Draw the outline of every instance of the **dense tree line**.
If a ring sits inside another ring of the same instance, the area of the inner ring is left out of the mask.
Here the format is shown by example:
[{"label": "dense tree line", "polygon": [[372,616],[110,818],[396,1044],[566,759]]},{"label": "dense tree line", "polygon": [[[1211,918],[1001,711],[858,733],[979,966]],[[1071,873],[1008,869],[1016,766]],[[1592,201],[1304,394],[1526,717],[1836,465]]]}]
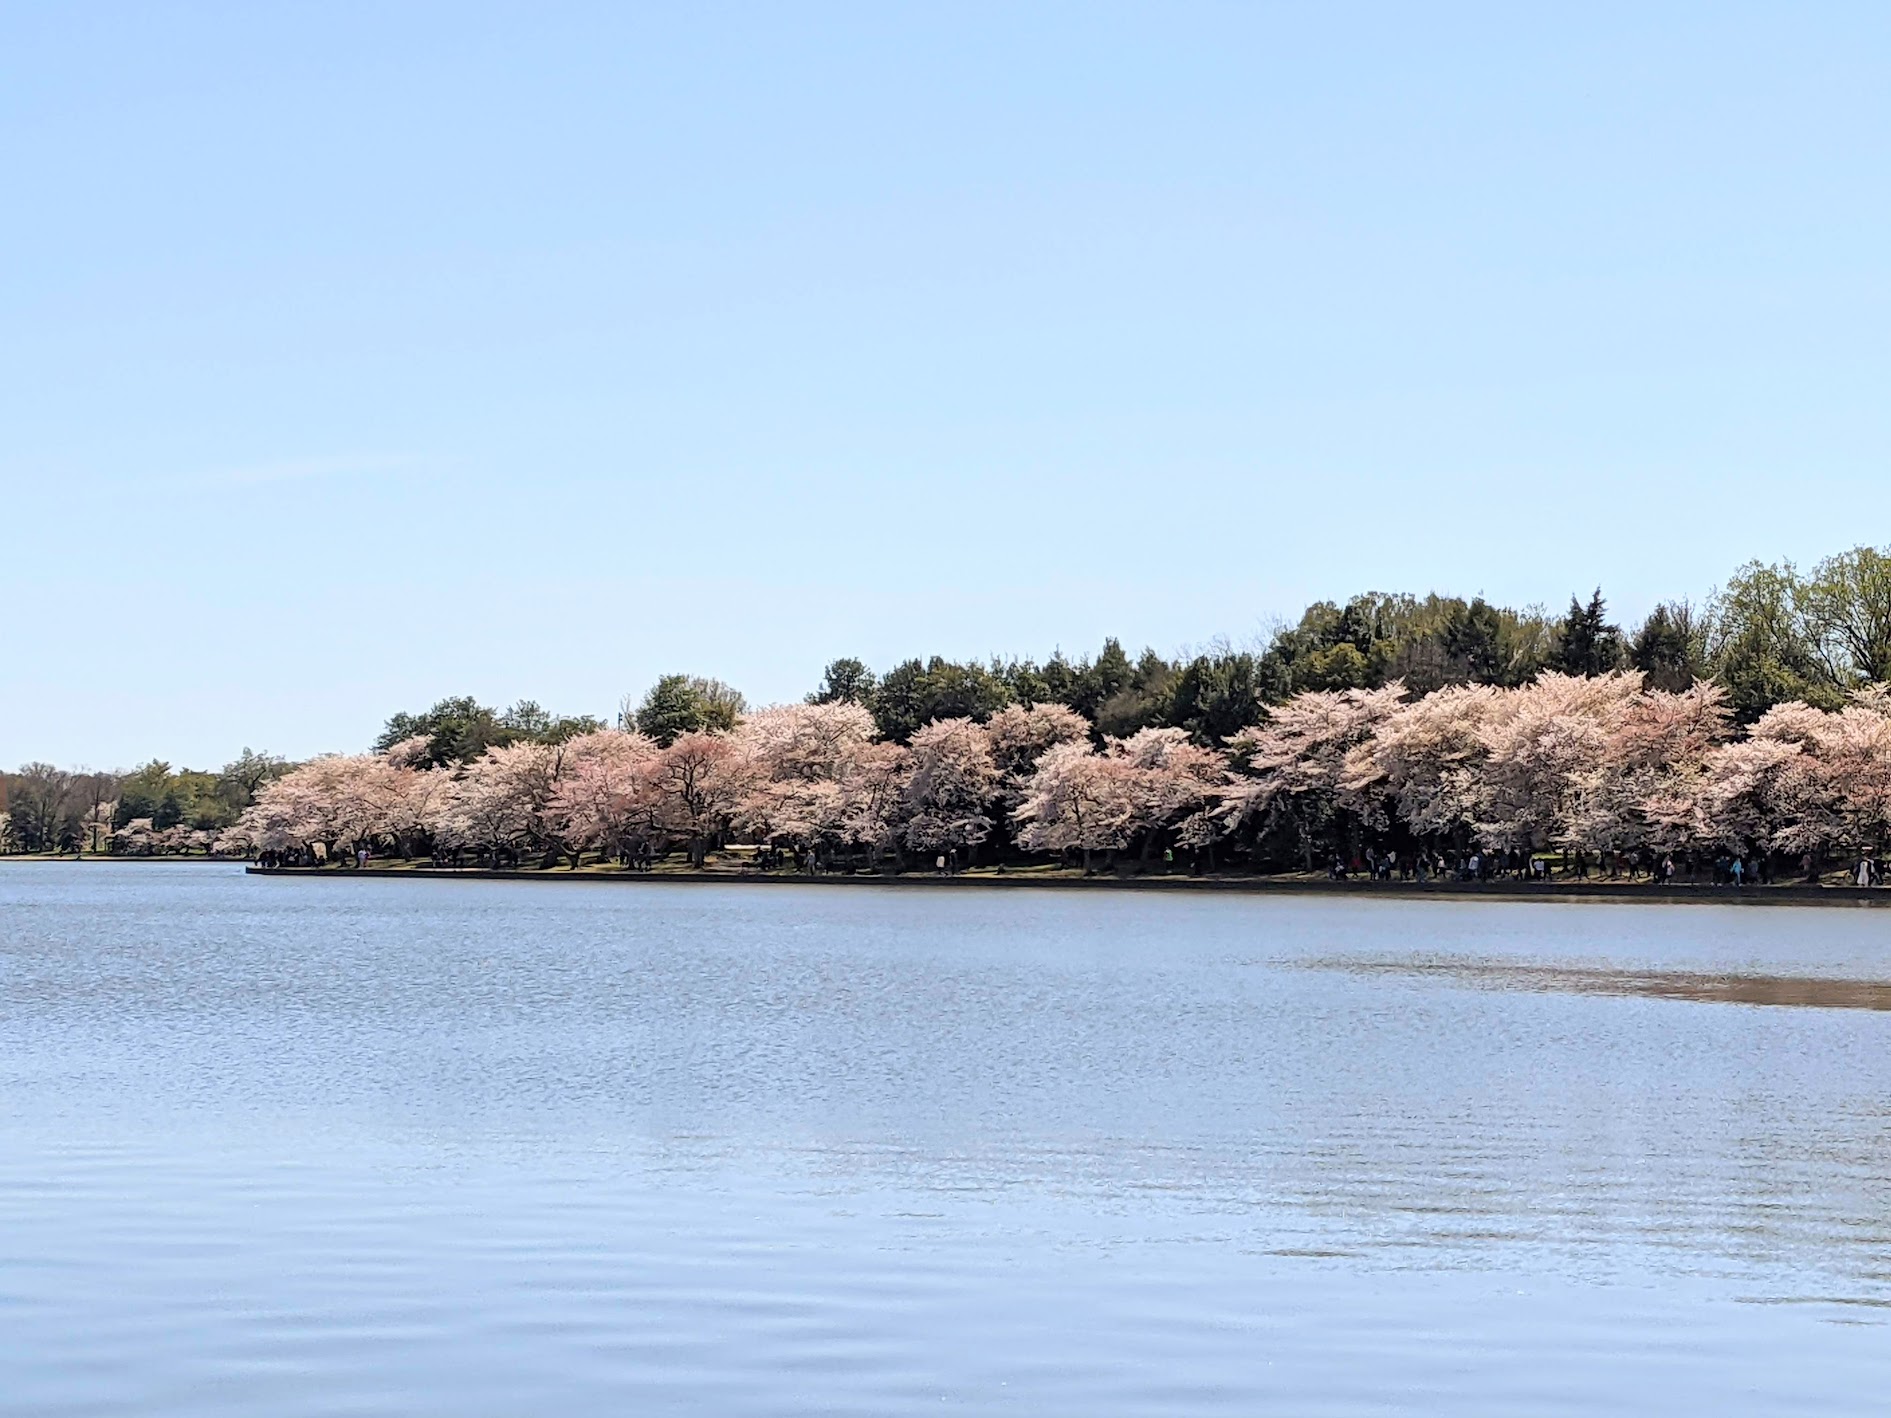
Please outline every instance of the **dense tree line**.
[{"label": "dense tree line", "polygon": [[[524,702],[502,711],[463,697],[392,716],[370,755],[321,759],[297,769],[249,751],[218,774],[177,771],[155,761],[129,774],[70,774],[35,763],[6,778],[5,841],[11,849],[332,851],[370,849],[555,860],[686,850],[694,860],[736,836],[830,859],[897,863],[947,854],[960,863],[1038,853],[1184,855],[1189,861],[1301,866],[1370,850],[1877,852],[1882,825],[1853,798],[1873,791],[1876,748],[1840,751],[1831,734],[1875,745],[1891,663],[1891,557],[1860,547],[1802,572],[1789,564],[1744,566],[1706,603],[1664,602],[1630,632],[1611,622],[1599,587],[1558,615],[1456,597],[1373,594],[1314,605],[1253,649],[1221,645],[1173,658],[1107,641],[1095,657],[969,661],[915,657],[877,673],[859,659],[835,659],[803,705],[757,710],[718,680],[674,673],[624,703],[613,725]],[[1598,835],[1594,783],[1634,758],[1649,720],[1693,725],[1674,752],[1689,794],[1637,797]],[[1421,804],[1407,786],[1380,788],[1366,765],[1423,741],[1457,754]],[[1728,816],[1729,775],[1784,743],[1793,750],[1747,816]],[[1586,745],[1563,765],[1525,770],[1505,743],[1528,730],[1538,753],[1564,739]],[[1807,787],[1806,764],[1844,761],[1855,786]],[[1528,798],[1527,822],[1503,805]]]},{"label": "dense tree line", "polygon": [[1547,671],[1586,677],[1633,669],[1652,687],[1676,692],[1704,679],[1722,684],[1737,723],[1752,724],[1774,705],[1795,700],[1834,710],[1853,689],[1891,677],[1891,555],[1863,547],[1823,560],[1808,574],[1788,564],[1747,564],[1702,606],[1683,600],[1661,603],[1631,632],[1611,622],[1601,589],[1571,599],[1562,616],[1452,596],[1367,593],[1341,604],[1318,602],[1255,651],[1224,646],[1169,660],[1146,648],[1135,660],[1112,638],[1094,659],[953,661],[940,657],[907,660],[878,677],[856,658],[834,661],[810,702],[855,702],[870,708],[881,736],[902,743],[924,723],[951,717],[987,718],[1005,704],[1061,703],[1090,720],[1098,736],[1124,737],[1146,727],[1180,727],[1201,745],[1223,744],[1261,720],[1267,708],[1306,691],[1380,688],[1397,680],[1413,696],[1460,683],[1519,688]]},{"label": "dense tree line", "polygon": [[967,714],[930,721],[896,742],[866,705],[838,698],[740,713],[730,727],[688,728],[663,741],[631,722],[563,738],[524,738],[434,767],[428,737],[416,734],[377,753],[319,758],[267,783],[221,842],[225,847],[297,862],[387,852],[490,864],[643,863],[676,851],[700,868],[711,851],[735,841],[833,869],[963,866],[1047,855],[1092,868],[1097,861],[1305,869],[1364,861],[1500,863],[1519,871],[1545,851],[1576,861],[1609,858],[1640,864],[1736,859],[1763,877],[1883,853],[1891,830],[1891,689],[1868,684],[1831,711],[1788,700],[1740,732],[1722,686],[1702,680],[1679,692],[1651,687],[1632,669],[1587,676],[1544,670],[1524,686],[1456,684],[1413,696],[1404,685],[1299,691],[1221,745],[1203,744],[1181,727],[1145,727],[1117,737],[1062,703],[1003,704],[981,721]]},{"label": "dense tree line", "polygon": [[32,762],[0,777],[0,850],[32,852],[113,852],[137,854],[207,851],[218,834],[232,827],[267,782],[291,769],[283,758],[247,749],[216,773],[177,768],[156,759],[127,772],[68,771],[43,762]]}]

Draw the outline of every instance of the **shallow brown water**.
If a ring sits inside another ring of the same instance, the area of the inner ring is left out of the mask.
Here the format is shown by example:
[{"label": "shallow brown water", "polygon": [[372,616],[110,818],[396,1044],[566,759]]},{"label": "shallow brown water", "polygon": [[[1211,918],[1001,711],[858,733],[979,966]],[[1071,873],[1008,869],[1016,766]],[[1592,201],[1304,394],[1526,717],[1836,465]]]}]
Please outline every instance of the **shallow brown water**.
[{"label": "shallow brown water", "polygon": [[1537,965],[1499,960],[1361,960],[1341,959],[1308,962],[1313,968],[1327,968],[1364,975],[1381,974],[1421,979],[1429,977],[1462,986],[1614,996],[1635,996],[1712,1003],[1806,1008],[1891,1010],[1891,983],[1877,980],[1773,975],[1758,972],[1710,973]]}]

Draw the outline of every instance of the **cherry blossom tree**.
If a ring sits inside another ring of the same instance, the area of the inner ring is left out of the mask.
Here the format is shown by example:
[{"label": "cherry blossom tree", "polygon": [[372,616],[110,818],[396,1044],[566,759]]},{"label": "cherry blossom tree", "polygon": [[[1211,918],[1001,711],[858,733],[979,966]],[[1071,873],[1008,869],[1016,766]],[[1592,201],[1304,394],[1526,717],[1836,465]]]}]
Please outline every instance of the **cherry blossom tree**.
[{"label": "cherry blossom tree", "polygon": [[152,818],[144,817],[130,820],[111,833],[115,852],[120,855],[148,856],[153,854],[156,849],[157,832]]},{"label": "cherry blossom tree", "polygon": [[118,806],[116,800],[103,800],[93,804],[81,817],[81,827],[87,847],[96,854],[100,850],[102,841],[113,836],[112,825]]},{"label": "cherry blossom tree", "polygon": [[391,766],[398,769],[414,769],[426,763],[432,748],[432,738],[426,734],[416,734],[392,743],[382,755]]},{"label": "cherry blossom tree", "polygon": [[654,790],[650,773],[659,750],[653,740],[636,731],[603,730],[568,740],[564,747],[564,770],[555,781],[544,813],[552,831],[572,854],[575,867],[579,851],[594,850],[606,858],[622,857],[632,843],[643,840],[654,826]]},{"label": "cherry blossom tree", "polygon": [[1043,703],[1026,706],[1013,703],[998,710],[985,726],[994,760],[1000,772],[1013,782],[1022,783],[1046,751],[1061,744],[1088,739],[1091,726],[1081,715],[1061,704]]},{"label": "cherry blossom tree", "polygon": [[1883,852],[1891,831],[1891,704],[1881,686],[1869,686],[1838,711],[1824,711],[1795,701],[1774,706],[1754,724],[1746,741],[1727,745],[1710,755],[1696,815],[1696,830],[1703,836],[1735,850],[1761,849],[1821,856],[1833,850]]},{"label": "cherry blossom tree", "polygon": [[688,841],[691,866],[702,868],[711,838],[722,832],[737,813],[753,781],[753,762],[733,736],[724,733],[696,732],[679,736],[651,760],[646,772],[653,794],[656,821],[663,829]]},{"label": "cherry blossom tree", "polygon": [[1571,841],[1577,784],[1594,773],[1602,762],[1629,704],[1641,693],[1639,676],[1627,671],[1589,677],[1545,671],[1535,682],[1500,697],[1497,712],[1480,730],[1487,754],[1476,778],[1477,835],[1489,846],[1528,850]]},{"label": "cherry blossom tree", "polygon": [[1092,872],[1094,851],[1119,849],[1128,843],[1137,809],[1133,767],[1122,755],[1097,754],[1085,739],[1056,744],[1040,756],[1012,816],[1019,828],[1018,843],[1027,850],[1063,853],[1081,849],[1085,874]]},{"label": "cherry blossom tree", "polygon": [[1224,793],[1221,817],[1230,828],[1253,822],[1263,831],[1279,827],[1291,833],[1309,871],[1316,855],[1348,814],[1362,822],[1371,809],[1348,773],[1348,756],[1370,740],[1380,724],[1395,712],[1403,696],[1403,685],[1395,682],[1377,690],[1308,691],[1273,709],[1264,722],[1237,735],[1230,745],[1240,769]]},{"label": "cherry blossom tree", "polygon": [[876,737],[873,716],[863,705],[847,702],[778,705],[751,713],[743,719],[737,731],[750,755],[771,779],[832,780],[847,754]]},{"label": "cherry blossom tree", "polygon": [[557,775],[559,752],[554,746],[526,741],[490,748],[473,761],[458,766],[441,796],[431,822],[436,843],[450,848],[470,850],[493,859],[517,855],[547,839],[548,812]]},{"label": "cherry blossom tree", "polygon": [[1694,838],[1742,852],[1758,847],[1781,850],[1824,848],[1823,838],[1803,825],[1798,808],[1809,779],[1803,744],[1757,734],[1711,751],[1696,798],[1692,827]]},{"label": "cherry blossom tree", "polygon": [[314,840],[312,786],[305,764],[263,786],[228,834],[233,842],[253,851],[276,852],[305,848]]},{"label": "cherry blossom tree", "polygon": [[1498,714],[1502,692],[1487,685],[1451,686],[1396,706],[1373,726],[1370,736],[1347,753],[1342,786],[1360,803],[1362,812],[1375,826],[1395,818],[1417,837],[1436,841],[1468,833],[1475,816],[1477,780],[1488,753],[1483,731]]},{"label": "cherry blossom tree", "polygon": [[1130,830],[1141,838],[1143,861],[1148,861],[1159,835],[1173,831],[1177,843],[1186,848],[1205,846],[1219,830],[1214,815],[1228,779],[1226,755],[1194,743],[1185,730],[1174,728],[1145,728],[1125,739],[1109,741],[1107,755],[1123,765],[1131,801]]},{"label": "cherry blossom tree", "polygon": [[913,733],[909,747],[908,771],[900,805],[905,845],[920,853],[963,850],[968,866],[994,826],[990,813],[1002,782],[986,731],[970,718],[953,718],[933,722]]},{"label": "cherry blossom tree", "polygon": [[[452,769],[415,766],[404,768],[390,762],[395,771],[387,781],[386,824],[394,851],[404,857],[424,851],[432,838],[435,824],[446,808],[453,786],[454,777]],[[416,757],[415,765],[425,761]]]},{"label": "cherry blossom tree", "polygon": [[837,781],[839,789],[838,825],[842,841],[851,847],[865,848],[871,864],[877,867],[883,854],[890,850],[899,855],[902,838],[901,813],[908,774],[909,749],[897,743],[878,741],[857,746],[842,764]]},{"label": "cherry blossom tree", "polygon": [[1682,692],[1645,691],[1612,703],[1603,723],[1607,737],[1594,761],[1572,773],[1562,836],[1567,845],[1594,850],[1652,847],[1662,851],[1684,846],[1693,833],[1693,809],[1706,773],[1707,756],[1726,736],[1731,718],[1721,688],[1703,681]]},{"label": "cherry blossom tree", "polygon": [[1819,749],[1838,825],[1837,842],[1855,852],[1884,853],[1891,828],[1891,697],[1884,684],[1874,684],[1852,694],[1850,704],[1831,718]]},{"label": "cherry blossom tree", "polygon": [[751,786],[736,815],[738,825],[766,840],[785,840],[804,847],[844,840],[845,795],[842,783],[856,757],[871,743],[876,728],[870,712],[856,703],[834,701],[780,706],[759,711],[743,720],[737,735],[751,763]]},{"label": "cherry blossom tree", "polygon": [[340,847],[357,848],[392,839],[402,823],[399,813],[409,771],[396,768],[380,755],[332,755],[316,758],[263,785],[239,821],[239,837],[264,850],[312,850],[319,846],[324,857]]}]

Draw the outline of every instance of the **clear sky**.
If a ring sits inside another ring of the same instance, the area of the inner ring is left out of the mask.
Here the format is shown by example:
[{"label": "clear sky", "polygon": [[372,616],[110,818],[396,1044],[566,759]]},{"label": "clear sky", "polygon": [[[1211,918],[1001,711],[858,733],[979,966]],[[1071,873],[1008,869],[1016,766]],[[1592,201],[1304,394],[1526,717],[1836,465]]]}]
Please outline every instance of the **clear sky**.
[{"label": "clear sky", "polygon": [[1624,620],[1668,595],[1702,595],[1740,563],[1891,541],[1891,5],[798,5],[166,5],[0,6],[0,637],[0,762],[219,764],[247,744],[295,755],[365,746],[387,714],[457,692],[602,714],[668,669],[719,675],[759,702],[800,696],[832,656],[1091,652],[1107,634],[1161,649],[1254,636],[1316,597],[1428,588],[1559,606],[1599,582]]}]

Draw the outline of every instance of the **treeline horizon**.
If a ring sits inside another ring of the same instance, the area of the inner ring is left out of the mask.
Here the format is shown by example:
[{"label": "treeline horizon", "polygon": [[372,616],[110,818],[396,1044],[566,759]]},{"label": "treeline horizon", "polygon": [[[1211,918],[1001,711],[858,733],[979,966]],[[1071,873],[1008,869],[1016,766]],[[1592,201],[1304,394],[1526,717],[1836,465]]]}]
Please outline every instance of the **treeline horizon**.
[{"label": "treeline horizon", "polygon": [[[1443,594],[1363,593],[1343,602],[1317,601],[1254,650],[1223,645],[1171,658],[1147,648],[1133,658],[1111,637],[1094,657],[1048,659],[913,657],[880,672],[850,656],[832,660],[804,702],[857,704],[871,714],[877,737],[902,746],[927,724],[961,718],[982,724],[1007,706],[1060,705],[1083,718],[1096,745],[1151,729],[1179,729],[1194,745],[1222,749],[1299,694],[1401,686],[1408,699],[1460,684],[1519,689],[1547,671],[1584,678],[1634,671],[1646,688],[1676,693],[1704,681],[1719,686],[1733,725],[1750,726],[1775,705],[1796,701],[1823,710],[1838,710],[1858,687],[1891,679],[1891,553],[1861,546],[1801,571],[1790,563],[1748,563],[1703,601],[1665,600],[1631,629],[1612,622],[1601,587],[1571,599],[1562,616]],[[172,851],[203,845],[237,821],[265,784],[294,766],[283,757],[248,749],[218,770],[179,769],[155,759],[127,772],[80,772],[35,762],[0,777],[0,851],[99,850],[137,824],[143,841]],[[425,737],[420,767],[470,762],[490,749],[521,743],[557,744],[607,727],[598,716],[555,714],[528,700],[500,710],[463,695],[390,717],[374,748]],[[623,702],[613,722],[664,745],[691,731],[730,732],[750,707],[738,689],[706,676],[676,673]]]}]

